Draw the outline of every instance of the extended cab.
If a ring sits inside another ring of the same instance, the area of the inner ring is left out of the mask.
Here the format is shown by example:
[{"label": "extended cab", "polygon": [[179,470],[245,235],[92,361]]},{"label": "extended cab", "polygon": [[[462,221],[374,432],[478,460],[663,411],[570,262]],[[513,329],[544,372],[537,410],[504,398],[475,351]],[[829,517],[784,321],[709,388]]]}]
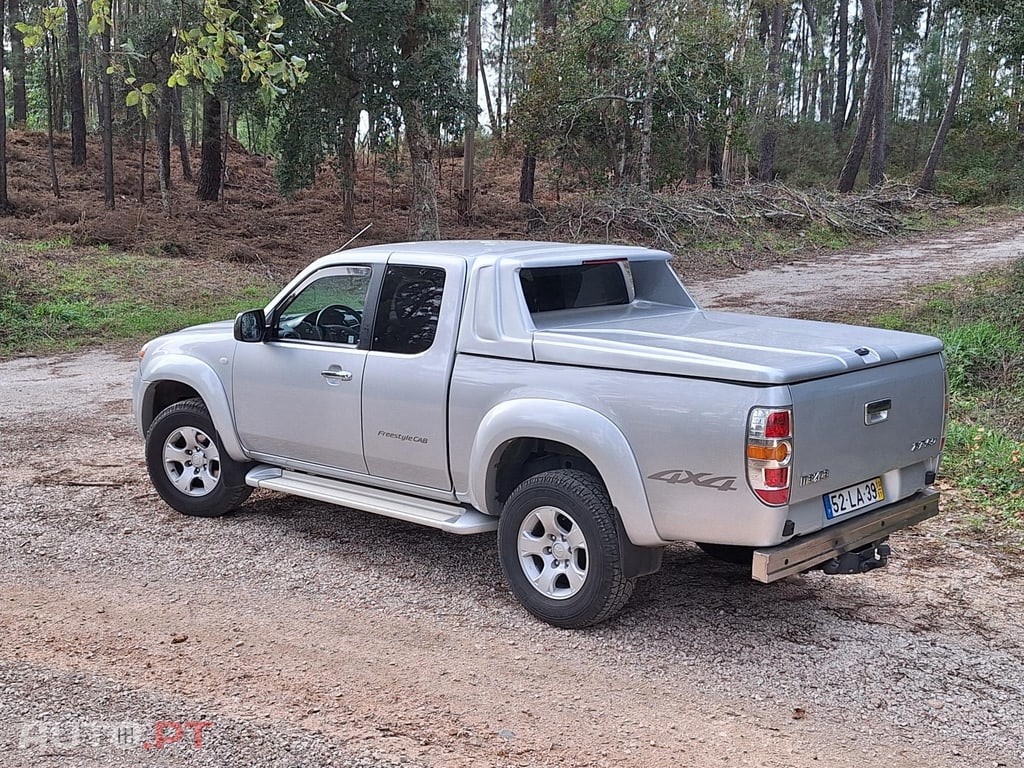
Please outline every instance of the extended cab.
[{"label": "extended cab", "polygon": [[263,309],[241,313],[236,320],[188,328],[145,345],[134,385],[134,411],[153,484],[167,504],[188,515],[218,516],[239,506],[254,488],[265,488],[465,534],[497,531],[501,566],[512,592],[532,614],[557,626],[580,627],[603,621],[626,603],[637,578],[660,568],[662,550],[672,542],[695,541],[711,555],[748,564],[753,578],[765,583],[816,567],[831,573],[859,573],[886,564],[889,534],[937,513],[938,493],[932,489],[944,438],[946,390],[941,341],[931,337],[862,327],[703,311],[683,287],[664,252],[624,246],[510,242],[438,242],[372,246],[333,253],[310,264]]}]

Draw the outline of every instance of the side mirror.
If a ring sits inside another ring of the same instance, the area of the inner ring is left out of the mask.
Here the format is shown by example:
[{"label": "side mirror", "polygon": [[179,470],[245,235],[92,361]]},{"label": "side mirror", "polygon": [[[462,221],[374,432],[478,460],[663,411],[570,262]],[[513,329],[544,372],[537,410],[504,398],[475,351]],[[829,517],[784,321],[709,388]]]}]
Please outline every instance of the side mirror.
[{"label": "side mirror", "polygon": [[246,342],[263,342],[266,335],[266,320],[264,311],[260,308],[239,313],[236,317],[234,324],[234,337],[237,341]]}]

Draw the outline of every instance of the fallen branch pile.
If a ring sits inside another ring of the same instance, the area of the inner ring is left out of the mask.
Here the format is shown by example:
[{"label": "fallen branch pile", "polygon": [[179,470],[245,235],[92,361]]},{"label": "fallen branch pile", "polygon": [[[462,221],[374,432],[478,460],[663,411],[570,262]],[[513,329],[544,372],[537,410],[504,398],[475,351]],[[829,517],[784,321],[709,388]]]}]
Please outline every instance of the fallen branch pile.
[{"label": "fallen branch pile", "polygon": [[819,225],[860,237],[888,237],[899,233],[905,226],[904,215],[912,211],[941,209],[953,203],[940,197],[920,195],[912,186],[892,184],[861,193],[841,194],[824,190],[794,190],[779,184],[753,184],[720,189],[704,188],[683,194],[652,194],[633,187],[598,197],[588,197],[574,203],[563,202],[553,211],[534,210],[534,214],[551,236],[573,240],[643,241],[668,250],[678,250],[712,234],[733,231],[747,232],[768,227],[798,229]]}]

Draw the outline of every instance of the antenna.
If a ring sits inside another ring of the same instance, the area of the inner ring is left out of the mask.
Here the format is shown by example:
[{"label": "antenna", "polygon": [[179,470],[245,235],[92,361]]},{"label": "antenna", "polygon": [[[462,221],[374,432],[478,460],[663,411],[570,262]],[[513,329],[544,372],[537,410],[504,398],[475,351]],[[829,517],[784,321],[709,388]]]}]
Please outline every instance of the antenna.
[{"label": "antenna", "polygon": [[373,226],[372,221],[354,235],[343,245],[337,250],[343,250],[350,245],[360,237],[368,230]]}]

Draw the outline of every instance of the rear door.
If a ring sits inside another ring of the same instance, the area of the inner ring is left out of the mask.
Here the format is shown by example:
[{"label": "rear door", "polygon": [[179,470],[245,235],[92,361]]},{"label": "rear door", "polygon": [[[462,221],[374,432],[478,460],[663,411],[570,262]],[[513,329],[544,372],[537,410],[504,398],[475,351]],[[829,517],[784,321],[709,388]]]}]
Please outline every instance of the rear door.
[{"label": "rear door", "polygon": [[452,489],[448,460],[448,392],[466,277],[466,262],[460,258],[432,256],[418,257],[404,254],[400,261],[392,259],[385,270],[375,314],[370,345],[363,372],[363,450],[368,470],[372,476],[443,490]]}]

